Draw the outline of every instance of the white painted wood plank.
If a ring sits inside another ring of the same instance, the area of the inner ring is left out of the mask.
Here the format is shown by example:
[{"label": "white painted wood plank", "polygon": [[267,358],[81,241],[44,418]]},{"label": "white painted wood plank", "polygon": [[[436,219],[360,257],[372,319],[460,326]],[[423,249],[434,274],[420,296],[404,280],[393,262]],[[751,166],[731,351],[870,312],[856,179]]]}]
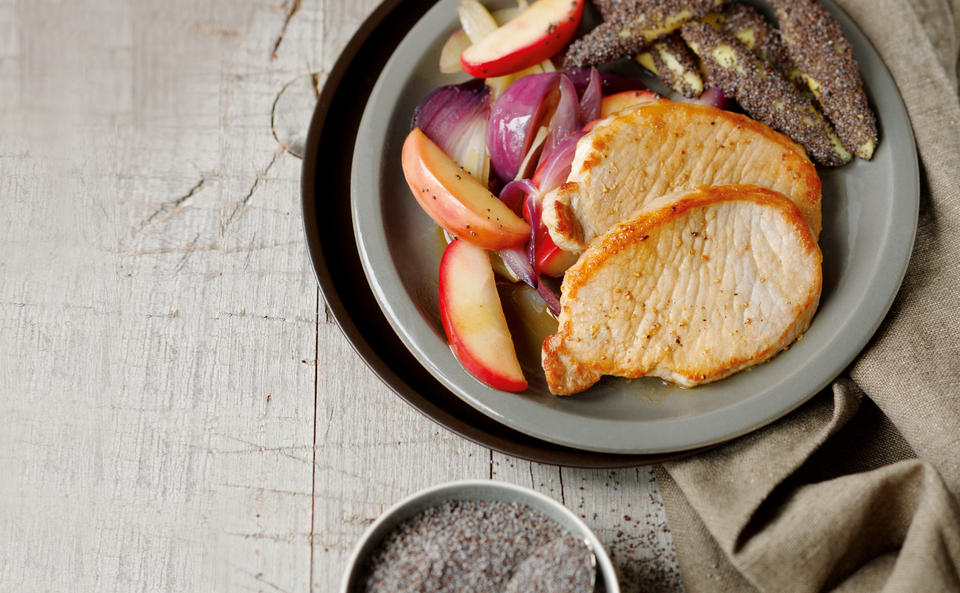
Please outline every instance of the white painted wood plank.
[{"label": "white painted wood plank", "polygon": [[269,130],[269,106],[281,83],[308,65],[271,59],[269,48],[284,17],[264,2],[174,2],[162,6],[142,0],[125,4],[96,2],[4,4],[3,16],[13,15],[19,38],[2,40],[0,135],[0,268],[0,389],[5,429],[0,436],[0,589],[14,591],[307,591],[309,583],[315,366],[301,362],[315,358],[317,294],[304,257],[298,211],[299,162],[278,152]]},{"label": "white painted wood plank", "polygon": [[558,502],[565,503],[565,496],[561,476],[561,469],[555,466],[531,462],[498,453],[491,452],[491,477],[496,480],[506,481],[533,489],[552,498]]},{"label": "white painted wood plank", "polygon": [[317,426],[314,566],[313,583],[315,591],[335,591],[342,577],[350,552],[367,526],[392,504],[421,489],[451,480],[488,478],[490,469],[489,451],[460,438],[427,419],[406,404],[369,372],[333,323],[321,327],[319,368],[327,370],[320,373],[317,391]]},{"label": "white painted wood plank", "polygon": [[[317,418],[313,590],[319,592],[335,591],[341,581],[349,554],[365,528],[389,506],[418,490],[450,480],[488,478],[490,474],[490,452],[458,437],[424,417],[402,401],[369,371],[334,324],[325,324],[319,332],[320,371],[317,389]],[[331,2],[326,3],[321,81],[361,22],[379,4],[374,0]]]},{"label": "white painted wood plank", "polygon": [[563,468],[565,504],[584,519],[595,531],[605,546],[617,570],[623,593],[683,592],[674,545],[668,527],[661,496],[650,468],[631,468],[615,470],[596,470]]}]

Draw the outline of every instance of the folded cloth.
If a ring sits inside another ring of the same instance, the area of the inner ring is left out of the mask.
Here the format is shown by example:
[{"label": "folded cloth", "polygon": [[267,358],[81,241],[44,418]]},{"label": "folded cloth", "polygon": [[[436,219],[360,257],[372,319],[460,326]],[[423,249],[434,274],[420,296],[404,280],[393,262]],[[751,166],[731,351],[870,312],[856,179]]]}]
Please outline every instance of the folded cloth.
[{"label": "folded cloth", "polygon": [[913,125],[922,164],[921,215],[912,259],[901,291],[875,338],[839,381],[796,412],[765,429],[707,453],[665,465],[657,471],[687,591],[891,591],[960,591],[960,238],[960,103],[957,86],[960,48],[960,0],[838,0],[875,45],[896,80]]}]

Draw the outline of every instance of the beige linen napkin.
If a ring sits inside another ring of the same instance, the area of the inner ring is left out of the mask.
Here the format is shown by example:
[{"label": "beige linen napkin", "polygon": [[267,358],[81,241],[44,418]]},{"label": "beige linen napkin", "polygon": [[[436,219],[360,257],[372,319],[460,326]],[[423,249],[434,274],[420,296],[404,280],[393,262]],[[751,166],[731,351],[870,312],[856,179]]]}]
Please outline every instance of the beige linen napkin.
[{"label": "beige linen napkin", "polygon": [[921,214],[914,252],[903,287],[877,336],[842,378],[800,410],[772,426],[703,455],[668,464],[657,469],[688,592],[821,591],[960,592],[960,348],[960,106],[957,89],[960,43],[960,0],[838,0],[876,46],[898,84],[914,128],[922,164]]}]

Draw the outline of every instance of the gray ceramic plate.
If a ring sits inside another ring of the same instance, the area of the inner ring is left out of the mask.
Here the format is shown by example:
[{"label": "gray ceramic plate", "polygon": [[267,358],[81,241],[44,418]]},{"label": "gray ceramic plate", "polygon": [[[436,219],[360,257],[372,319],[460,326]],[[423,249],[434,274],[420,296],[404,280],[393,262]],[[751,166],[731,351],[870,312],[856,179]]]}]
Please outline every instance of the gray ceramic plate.
[{"label": "gray ceramic plate", "polygon": [[[912,249],[919,203],[919,169],[911,126],[897,88],[874,48],[850,19],[829,0],[821,1],[836,15],[853,44],[869,96],[878,113],[882,139],[872,162],[859,160],[839,170],[823,172],[823,220],[824,285],[820,308],[804,338],[770,362],[714,384],[688,391],[665,385],[654,379],[628,380],[608,378],[587,392],[570,398],[555,398],[548,393],[537,356],[520,356],[531,387],[521,396],[490,389],[472,378],[458,363],[447,346],[438,311],[437,280],[441,252],[434,223],[418,208],[403,179],[399,155],[415,105],[433,88],[462,80],[439,74],[436,66],[441,45],[456,27],[456,0],[442,0],[420,20],[398,47],[375,86],[361,121],[352,167],[351,194],[354,229],[366,276],[384,313],[403,342],[431,374],[470,405],[494,419],[521,432],[557,444],[598,452],[640,454],[680,451],[722,442],[764,426],[794,409],[828,385],[860,352],[882,321],[899,288]],[[495,8],[507,2],[490,2]]]}]

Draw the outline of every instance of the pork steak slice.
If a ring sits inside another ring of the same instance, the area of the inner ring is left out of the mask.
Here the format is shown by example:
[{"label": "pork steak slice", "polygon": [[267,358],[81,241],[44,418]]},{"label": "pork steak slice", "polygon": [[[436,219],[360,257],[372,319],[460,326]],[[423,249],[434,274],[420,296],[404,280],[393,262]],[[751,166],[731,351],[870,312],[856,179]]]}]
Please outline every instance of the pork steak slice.
[{"label": "pork steak slice", "polygon": [[542,361],[550,392],[565,396],[588,389],[605,374],[633,378],[647,376],[658,377],[689,388],[716,380],[769,359],[792,343],[807,329],[820,300],[822,256],[813,234],[796,206],[781,194],[758,186],[732,185],[668,194],[631,219],[615,226],[593,243],[564,277],[558,332],[544,339]]},{"label": "pork steak slice", "polygon": [[544,196],[543,220],[555,243],[563,250],[580,252],[612,226],[630,217],[652,200],[671,192],[704,186],[753,184],[782,193],[797,205],[817,238],[821,228],[821,182],[814,166],[801,146],[769,127],[742,115],[707,106],[661,101],[621,113],[598,124],[579,141],[567,182]]}]

